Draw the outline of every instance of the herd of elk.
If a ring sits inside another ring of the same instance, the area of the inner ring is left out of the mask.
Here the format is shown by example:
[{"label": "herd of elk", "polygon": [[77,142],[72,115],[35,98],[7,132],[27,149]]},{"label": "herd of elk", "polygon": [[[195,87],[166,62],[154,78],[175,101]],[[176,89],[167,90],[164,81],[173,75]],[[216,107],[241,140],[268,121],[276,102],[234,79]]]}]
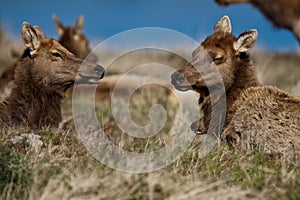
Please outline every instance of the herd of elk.
[{"label": "herd of elk", "polygon": [[62,118],[61,113],[61,102],[64,96],[65,91],[72,87],[74,83],[91,84],[98,84],[104,75],[104,69],[100,66],[87,61],[83,63],[82,59],[78,58],[55,40],[47,38],[43,32],[39,27],[33,27],[25,21],[22,25],[22,29],[21,33],[23,41],[27,47],[21,57],[16,64],[15,72],[15,83],[11,93],[7,99],[0,103],[0,126],[21,126],[33,129],[47,127],[57,127]]},{"label": "herd of elk", "polygon": [[265,17],[272,21],[275,26],[280,28],[284,28],[289,30],[292,31],[295,36],[300,43],[300,1],[298,0],[215,0],[219,5],[224,6],[237,3],[250,3],[261,11]]},{"label": "herd of elk", "polygon": [[[182,69],[172,73],[171,82],[178,91],[194,90],[200,94],[199,103],[203,112],[203,118],[191,124],[191,129],[198,134],[206,134],[211,124],[213,102],[220,105],[222,97],[226,99],[226,107],[218,111],[220,118],[224,117],[224,122],[220,139],[246,149],[251,149],[257,146],[266,153],[283,153],[288,150],[300,152],[300,99],[276,88],[269,86],[261,86],[258,81],[255,70],[250,58],[249,50],[253,48],[256,42],[258,33],[255,29],[245,31],[236,38],[231,32],[231,23],[228,17],[224,16],[215,25],[213,34],[207,37],[193,53],[193,60]],[[90,53],[88,41],[82,33],[83,17],[78,18],[74,27],[64,27],[57,18],[53,16],[60,39],[56,40],[47,38],[42,30],[38,26],[33,27],[25,21],[22,26],[21,36],[26,48],[22,56],[16,59],[15,64],[1,75],[6,82],[14,79],[14,84],[11,94],[0,105],[0,127],[7,126],[21,126],[34,129],[52,126],[56,127],[62,119],[61,112],[61,102],[67,90],[72,87],[76,80],[78,84],[98,84],[103,77],[105,71],[103,67],[93,63],[97,58]],[[279,21],[273,17],[274,23],[280,26],[285,27],[297,32],[298,26],[291,23],[296,17],[292,11],[288,20]],[[119,78],[119,76],[100,87],[101,91],[110,91]],[[224,5],[230,3],[249,2],[245,0],[217,0],[217,2]],[[273,9],[286,9],[282,1],[277,0]],[[265,5],[256,1],[249,1],[263,10]],[[218,99],[213,99],[213,94],[217,94]],[[295,2],[295,11],[299,6]],[[215,75],[217,70],[220,79]]]},{"label": "herd of elk", "polygon": [[[217,81],[213,78],[215,71],[209,69],[215,66],[219,72],[225,87],[225,94],[227,106],[223,113],[226,117],[221,137],[225,140],[246,148],[251,148],[251,144],[259,145],[263,151],[273,153],[283,153],[284,150],[291,148],[299,152],[300,148],[300,99],[278,89],[268,86],[260,86],[257,79],[254,66],[252,65],[248,51],[254,46],[257,38],[257,30],[250,30],[243,33],[237,38],[231,34],[231,24],[228,17],[224,16],[215,26],[213,34],[205,39],[200,46],[193,53],[193,62],[182,69],[174,73],[171,78],[175,88],[181,91],[192,89],[200,93],[200,97],[199,102],[203,111],[203,118],[192,124],[191,128],[198,134],[203,134],[207,132],[211,116],[211,97],[209,93],[218,92]],[[207,54],[210,58],[203,59]]]},{"label": "herd of elk", "polygon": [[[59,37],[58,42],[79,58],[84,59],[88,58],[87,59],[92,62],[96,62],[97,58],[94,54],[90,53],[89,41],[88,40],[83,33],[83,29],[82,31],[84,20],[83,16],[79,16],[77,20],[76,21],[74,26],[70,26],[64,27],[60,21],[58,20],[56,16],[52,16],[55,23]],[[14,55],[14,60],[10,67],[6,68],[2,73],[0,77],[0,91],[2,91],[9,82],[14,80],[14,74],[16,66],[17,63],[20,56],[16,55]]]}]

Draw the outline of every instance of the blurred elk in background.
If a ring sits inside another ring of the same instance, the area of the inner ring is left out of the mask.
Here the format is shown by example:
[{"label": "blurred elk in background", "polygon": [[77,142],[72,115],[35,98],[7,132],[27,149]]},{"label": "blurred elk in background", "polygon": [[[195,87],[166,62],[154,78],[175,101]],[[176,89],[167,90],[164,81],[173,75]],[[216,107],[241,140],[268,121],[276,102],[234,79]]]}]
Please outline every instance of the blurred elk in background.
[{"label": "blurred elk in background", "polygon": [[269,19],[276,27],[280,28],[284,28],[289,30],[292,31],[295,36],[300,43],[300,1],[298,0],[215,0],[218,4],[222,6],[226,6],[231,4],[242,3],[250,3],[261,11],[265,17]]},{"label": "blurred elk in background", "polygon": [[61,44],[78,57],[82,59],[87,59],[92,62],[96,62],[97,58],[94,54],[90,53],[91,51],[89,46],[89,42],[85,35],[84,36],[83,31],[84,17],[80,15],[76,21],[74,26],[63,26],[62,24],[54,14],[52,17],[55,23],[59,37],[58,41]]}]

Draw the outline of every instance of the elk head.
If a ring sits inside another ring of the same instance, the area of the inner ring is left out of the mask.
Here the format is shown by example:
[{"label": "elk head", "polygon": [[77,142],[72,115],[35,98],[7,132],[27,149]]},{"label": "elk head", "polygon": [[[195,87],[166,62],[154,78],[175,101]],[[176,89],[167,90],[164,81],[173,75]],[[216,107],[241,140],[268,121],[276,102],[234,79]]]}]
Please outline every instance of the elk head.
[{"label": "elk head", "polygon": [[95,62],[97,59],[96,55],[92,54],[89,46],[89,42],[88,40],[83,33],[84,16],[79,16],[75,23],[75,25],[73,26],[64,27],[63,25],[58,19],[55,15],[53,15],[53,19],[55,23],[59,36],[59,37],[58,41],[71,52],[81,59],[85,59],[87,57],[88,61]]},{"label": "elk head", "polygon": [[[230,20],[227,16],[223,16],[215,25],[213,34],[205,39],[199,47],[192,54],[193,58],[192,62],[180,70],[172,74],[171,81],[175,88],[181,91],[194,90],[200,93],[201,97],[199,101],[200,104],[207,95],[216,88],[217,88],[221,81],[224,85],[226,90],[230,88],[238,78],[240,74],[236,74],[238,68],[249,62],[249,57],[246,52],[254,46],[257,38],[257,30],[250,30],[243,33],[237,38],[231,34],[231,25]],[[218,80],[216,72],[223,80]]]},{"label": "elk head", "polygon": [[59,93],[62,97],[65,91],[75,83],[98,84],[104,75],[104,68],[95,64],[78,58],[59,43],[56,40],[47,38],[42,30],[38,26],[32,27],[29,23],[25,22],[22,25],[22,33],[21,31],[22,38],[27,48],[25,51],[16,68],[16,75],[15,73],[16,84],[26,84],[28,81],[28,76],[35,88],[41,88],[45,91]]}]

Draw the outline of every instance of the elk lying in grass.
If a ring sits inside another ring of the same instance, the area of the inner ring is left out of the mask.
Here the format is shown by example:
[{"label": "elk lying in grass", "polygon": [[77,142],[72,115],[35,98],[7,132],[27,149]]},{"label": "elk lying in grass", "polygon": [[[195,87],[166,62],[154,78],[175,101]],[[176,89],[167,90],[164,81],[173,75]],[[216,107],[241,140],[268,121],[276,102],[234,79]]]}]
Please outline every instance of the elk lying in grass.
[{"label": "elk lying in grass", "polygon": [[[55,23],[59,36],[58,42],[61,44],[76,56],[82,59],[86,59],[92,62],[96,62],[97,58],[94,54],[90,53],[90,49],[88,39],[83,35],[83,31],[82,31],[84,20],[83,16],[79,16],[77,20],[76,21],[75,26],[71,26],[65,27],[62,24],[57,18],[56,16],[52,16]],[[15,61],[11,64],[12,65],[5,70],[4,70],[0,77],[0,91],[4,89],[4,88],[9,82],[14,80],[14,74],[16,66],[18,59],[14,59]]]},{"label": "elk lying in grass", "polygon": [[[208,93],[217,90],[215,86],[216,81],[211,79],[210,68],[215,65],[219,72],[225,87],[227,104],[225,121],[221,138],[229,141],[233,141],[245,147],[250,148],[250,143],[265,145],[263,150],[271,153],[281,152],[285,148],[292,146],[300,151],[300,99],[275,88],[266,86],[264,87],[259,85],[253,65],[252,66],[248,52],[254,45],[257,37],[257,30],[250,30],[243,33],[237,38],[231,34],[231,25],[228,17],[224,16],[215,26],[213,34],[205,39],[205,40],[193,53],[194,58],[193,63],[188,65],[184,68],[172,74],[172,84],[179,90],[184,91],[192,89],[200,93],[200,97],[199,102],[203,111],[203,118],[198,122],[193,123],[191,127],[197,134],[202,134],[207,132],[211,118],[211,95]],[[204,51],[210,56],[211,63],[204,62],[201,55]]]},{"label": "elk lying in grass", "polygon": [[[27,48],[22,56],[17,63],[15,71],[15,84],[10,95],[5,101],[0,104],[0,126],[20,125],[31,128],[39,128],[47,126],[57,126],[62,119],[61,112],[61,100],[63,99],[65,91],[73,85],[76,79],[77,83],[98,84],[100,79],[104,77],[104,70],[101,66],[88,62],[83,62],[83,60],[76,57],[54,39],[47,38],[39,27],[32,27],[25,21],[22,26],[22,38]],[[82,70],[84,68],[90,70]]]},{"label": "elk lying in grass", "polygon": [[263,13],[265,17],[272,21],[274,25],[280,28],[284,28],[289,30],[292,31],[295,36],[300,43],[300,1],[298,0],[215,0],[218,4],[224,6],[236,3],[250,3],[257,8]]}]

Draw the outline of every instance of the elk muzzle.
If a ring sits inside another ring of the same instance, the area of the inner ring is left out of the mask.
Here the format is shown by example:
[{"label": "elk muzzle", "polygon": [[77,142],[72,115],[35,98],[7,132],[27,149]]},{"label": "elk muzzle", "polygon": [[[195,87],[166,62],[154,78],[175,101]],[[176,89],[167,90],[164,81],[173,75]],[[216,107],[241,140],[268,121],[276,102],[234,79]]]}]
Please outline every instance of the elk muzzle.
[{"label": "elk muzzle", "polygon": [[171,82],[177,90],[182,91],[186,91],[194,89],[192,88],[190,83],[178,72],[177,71],[175,72],[171,75]]},{"label": "elk muzzle", "polygon": [[85,70],[81,69],[78,73],[78,75],[76,79],[76,84],[98,84],[102,78],[103,78],[105,73],[105,69],[101,66],[100,65],[96,65],[92,67],[84,67]]}]

